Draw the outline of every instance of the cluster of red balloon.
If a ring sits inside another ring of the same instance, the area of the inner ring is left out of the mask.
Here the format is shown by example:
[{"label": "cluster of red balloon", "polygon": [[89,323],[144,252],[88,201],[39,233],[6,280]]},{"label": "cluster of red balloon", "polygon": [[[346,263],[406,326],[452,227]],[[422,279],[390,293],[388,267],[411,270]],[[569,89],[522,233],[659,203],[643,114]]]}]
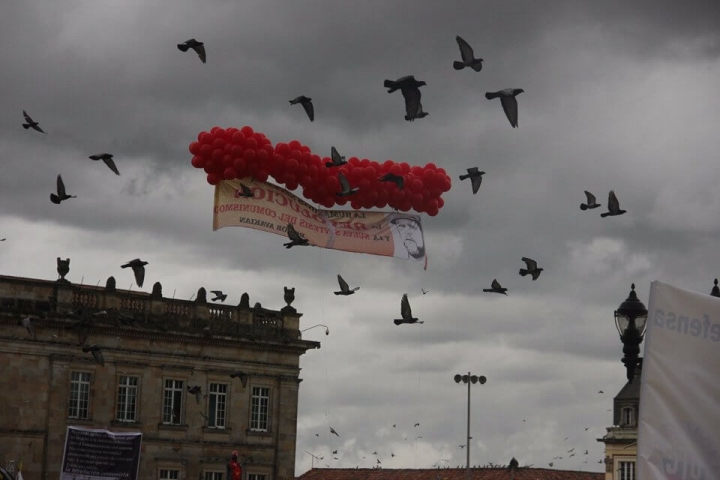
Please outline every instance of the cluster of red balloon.
[{"label": "cluster of red balloon", "polygon": [[[200,132],[197,141],[190,144],[189,149],[193,155],[192,166],[206,170],[208,184],[215,185],[224,179],[233,179],[251,176],[262,183],[271,176],[280,184],[292,191],[302,186],[302,196],[327,208],[348,203],[355,209],[390,206],[404,212],[412,209],[435,217],[444,204],[441,194],[451,189],[451,180],[444,170],[431,162],[422,167],[387,160],[383,163],[354,157],[349,158],[347,164],[340,167],[325,167],[330,158],[313,154],[310,148],[295,140],[273,146],[265,135],[247,126],[240,129],[214,127],[208,132]],[[335,194],[341,190],[338,175],[339,171],[345,176],[352,188],[359,187],[357,194],[346,197],[339,197]],[[394,182],[378,180],[388,172],[403,177],[404,188],[400,190]]]}]

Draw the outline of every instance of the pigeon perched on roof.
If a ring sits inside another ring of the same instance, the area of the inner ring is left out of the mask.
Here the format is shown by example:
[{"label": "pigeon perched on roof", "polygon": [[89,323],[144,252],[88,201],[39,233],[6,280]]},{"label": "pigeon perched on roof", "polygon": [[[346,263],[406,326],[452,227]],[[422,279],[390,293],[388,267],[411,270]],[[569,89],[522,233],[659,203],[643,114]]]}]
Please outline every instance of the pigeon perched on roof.
[{"label": "pigeon perched on roof", "polygon": [[507,292],[507,288],[503,288],[496,279],[494,279],[491,284],[491,288],[489,289],[483,289],[483,292],[489,292],[502,294],[507,295],[506,290]]},{"label": "pigeon perched on roof", "polygon": [[335,193],[339,197],[343,197],[347,196],[352,195],[358,192],[359,188],[355,187],[356,188],[351,188],[347,179],[340,171],[338,174],[338,178],[340,185],[342,191]]},{"label": "pigeon perched on roof", "polygon": [[58,175],[56,180],[57,194],[50,194],[51,201],[55,204],[59,204],[63,201],[72,198],[78,198],[74,195],[67,195],[64,183],[60,175]]},{"label": "pigeon perched on roof", "polygon": [[419,321],[418,318],[413,317],[407,294],[403,294],[401,301],[401,315],[402,319],[394,319],[395,325],[408,324],[413,324],[418,323],[423,325],[424,321]]},{"label": "pigeon perched on roof", "polygon": [[617,216],[626,213],[626,210],[622,210],[619,206],[619,202],[613,190],[610,190],[608,198],[608,212],[601,213],[601,217],[613,216]]},{"label": "pigeon perched on roof", "polygon": [[239,196],[240,197],[247,198],[251,198],[255,197],[253,192],[249,187],[244,184],[239,182],[240,192],[236,192]]},{"label": "pigeon perched on roof", "polygon": [[245,373],[240,371],[238,371],[230,375],[231,378],[239,378],[244,389],[247,385],[248,379],[248,374]]},{"label": "pigeon perched on roof", "polygon": [[102,353],[100,349],[97,345],[91,345],[89,346],[82,347],[82,351],[85,353],[91,352],[92,355],[95,361],[102,366],[104,366],[104,359]]},{"label": "pigeon perched on roof", "polygon": [[89,156],[90,159],[97,161],[102,160],[116,175],[120,175],[120,174],[113,160],[113,155],[108,153],[100,153],[102,154],[97,154]]},{"label": "pigeon perched on roof", "polygon": [[225,294],[221,291],[210,291],[216,296],[211,300],[214,302],[220,300],[218,301],[223,302],[227,299],[227,294]]},{"label": "pigeon perched on roof", "polygon": [[519,275],[524,276],[530,274],[534,282],[539,276],[544,269],[537,267],[537,262],[534,260],[526,257],[522,257],[522,261],[526,263],[526,269],[519,269]]},{"label": "pigeon perched on roof", "polygon": [[300,103],[303,107],[305,111],[311,122],[314,121],[314,107],[311,98],[301,95],[292,100],[289,101],[291,105],[294,105]]},{"label": "pigeon perched on roof", "polygon": [[305,246],[309,245],[309,241],[296,231],[292,223],[288,223],[287,228],[288,237],[291,241],[283,244],[288,249],[294,246]]},{"label": "pigeon perched on roof", "polygon": [[495,92],[487,92],[485,95],[487,99],[500,98],[503,109],[512,127],[514,128],[518,127],[518,105],[515,97],[519,94],[524,92],[524,89],[514,88],[508,88]]},{"label": "pigeon perched on roof", "polygon": [[331,146],[331,162],[326,162],[326,167],[330,168],[333,167],[338,167],[347,164],[347,161],[345,160],[345,156],[341,156],[338,152],[334,146]]},{"label": "pigeon perched on roof", "polygon": [[145,274],[145,267],[143,267],[149,263],[136,258],[132,260],[121,266],[121,268],[132,268],[136,282],[139,287],[142,287],[143,285]]},{"label": "pigeon perched on roof", "polygon": [[41,133],[46,133],[41,128],[37,122],[35,122],[23,109],[23,115],[26,123],[22,124],[23,128],[27,130],[27,129],[31,128]]},{"label": "pigeon perched on roof", "polygon": [[467,174],[461,175],[459,177],[460,181],[470,178],[472,186],[473,194],[477,193],[482,182],[482,176],[486,173],[483,171],[479,171],[478,167],[471,167],[467,169]]},{"label": "pigeon perched on roof", "polygon": [[177,48],[182,52],[186,52],[190,49],[192,49],[196,52],[203,63],[206,63],[206,53],[204,43],[192,38],[180,44],[177,44]]},{"label": "pigeon perched on roof", "polygon": [[512,470],[517,470],[519,467],[519,462],[513,457],[510,462],[508,466],[507,471],[509,472]]},{"label": "pigeon perched on roof", "polygon": [[36,338],[36,330],[31,318],[28,317],[24,318],[19,322],[18,323],[24,327],[25,327],[29,335],[34,339]]},{"label": "pigeon perched on roof", "polygon": [[482,66],[483,58],[474,58],[474,53],[472,47],[463,39],[459,36],[455,36],[460,50],[462,61],[453,61],[453,68],[456,70],[461,70],[467,67],[479,72],[482,70]]},{"label": "pigeon perched on roof", "polygon": [[404,176],[398,175],[391,173],[387,173],[379,178],[379,182],[380,181],[394,182],[399,190],[403,190],[404,186]]},{"label": "pigeon perched on roof", "polygon": [[200,404],[202,396],[201,390],[201,386],[189,386],[188,384],[187,389],[189,393],[194,395],[196,400],[196,404]]},{"label": "pigeon perched on roof", "polygon": [[335,291],[334,294],[337,295],[343,295],[345,296],[354,294],[361,287],[357,287],[350,289],[346,281],[338,274],[337,278],[339,283],[340,291]]},{"label": "pigeon perched on roof", "polygon": [[587,199],[587,203],[583,203],[580,205],[580,209],[584,211],[585,210],[597,208],[601,206],[601,205],[596,202],[596,198],[593,194],[588,191],[584,191],[585,194]]}]

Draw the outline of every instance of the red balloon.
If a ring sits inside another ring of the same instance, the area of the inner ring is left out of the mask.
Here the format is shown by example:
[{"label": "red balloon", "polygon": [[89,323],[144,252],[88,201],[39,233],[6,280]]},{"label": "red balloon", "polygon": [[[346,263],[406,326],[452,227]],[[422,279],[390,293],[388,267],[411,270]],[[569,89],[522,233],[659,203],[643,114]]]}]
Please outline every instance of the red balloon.
[{"label": "red balloon", "polygon": [[211,185],[216,185],[222,180],[221,176],[215,173],[211,173],[207,174],[207,182]]},{"label": "red balloon", "polygon": [[405,200],[401,202],[398,208],[400,211],[405,212],[409,211],[412,207],[411,202],[407,200]]},{"label": "red balloon", "polygon": [[437,199],[438,210],[439,209],[443,207],[445,203],[443,198],[439,197]]},{"label": "red balloon", "polygon": [[260,170],[256,171],[255,177],[257,181],[262,182],[266,182],[269,176],[269,173],[265,170]]},{"label": "red balloon", "polygon": [[202,168],[206,165],[206,161],[205,158],[196,155],[192,158],[191,163],[195,168]]},{"label": "red balloon", "polygon": [[351,202],[351,206],[352,208],[357,210],[362,208],[362,204],[360,203],[358,199],[352,199]]},{"label": "red balloon", "polygon": [[224,139],[216,137],[213,141],[212,144],[213,148],[218,149],[223,149],[226,143]]},{"label": "red balloon", "polygon": [[419,177],[420,176],[423,174],[423,168],[419,166],[413,166],[412,168],[411,166],[410,173],[412,173],[414,175]]},{"label": "red balloon", "polygon": [[302,144],[297,140],[293,140],[289,142],[290,151],[291,150],[299,150],[302,146]]},{"label": "red balloon", "polygon": [[233,164],[233,157],[230,155],[224,155],[222,158],[222,163],[224,167],[231,167]]},{"label": "red balloon", "polygon": [[400,164],[402,171],[403,174],[406,174],[410,173],[410,166],[407,162],[403,162]]},{"label": "red balloon", "polygon": [[189,146],[189,150],[191,154],[196,155],[198,155],[200,151],[201,146],[202,146],[200,142],[192,142]]},{"label": "red balloon", "polygon": [[245,139],[245,146],[246,148],[255,149],[257,148],[258,144],[257,140],[253,137],[252,137]]},{"label": "red balloon", "polygon": [[246,148],[244,151],[243,156],[246,161],[246,162],[251,163],[255,161],[256,159],[256,150],[250,148]]},{"label": "red balloon", "polygon": [[266,163],[269,157],[269,155],[267,151],[263,149],[258,149],[260,150],[256,150],[256,155],[258,163],[259,162],[262,164]]},{"label": "red balloon", "polygon": [[383,173],[387,173],[391,171],[390,170],[395,163],[391,160],[386,160],[382,165],[382,171]]},{"label": "red balloon", "polygon": [[415,193],[419,192],[423,190],[423,185],[422,181],[416,178],[410,181],[408,186],[411,192]]},{"label": "red balloon", "polygon": [[340,190],[340,186],[338,177],[331,176],[326,179],[325,184],[326,182],[326,187],[331,191],[337,192]]},{"label": "red balloon", "polygon": [[231,140],[233,144],[240,145],[244,145],[245,140],[245,136],[241,131],[237,131],[232,134]]},{"label": "red balloon", "polygon": [[243,126],[240,131],[243,133],[246,138],[247,138],[253,135],[254,132],[252,128],[248,126]]},{"label": "red balloon", "polygon": [[222,128],[218,126],[215,126],[211,128],[210,133],[214,136],[216,136],[216,133],[221,130],[222,130]]},{"label": "red balloon", "polygon": [[291,159],[288,159],[285,165],[285,167],[288,171],[292,172],[296,170],[299,164],[297,159],[293,158],[289,158]]},{"label": "red balloon", "polygon": [[371,185],[371,184],[370,180],[366,179],[361,179],[358,186],[362,190],[367,190]]},{"label": "red balloon", "polygon": [[221,160],[224,155],[223,149],[217,148],[212,151],[212,158],[217,160]]},{"label": "red balloon", "polygon": [[242,176],[244,176],[246,169],[246,163],[244,159],[242,158],[235,158],[233,162],[233,168]]},{"label": "red balloon", "polygon": [[200,149],[200,155],[204,156],[205,157],[209,157],[212,155],[213,149],[211,145],[207,144],[203,144]]},{"label": "red balloon", "polygon": [[399,176],[404,174],[403,170],[400,164],[394,164],[390,169],[390,173],[391,173]]},{"label": "red balloon", "polygon": [[437,168],[437,167],[434,163],[430,162],[431,163],[427,163],[424,168],[427,170],[429,169],[432,170],[436,170]]},{"label": "red balloon", "polygon": [[437,209],[427,210],[428,215],[432,217],[437,216],[437,215],[439,212],[439,210]]},{"label": "red balloon", "polygon": [[198,136],[198,141],[202,143],[203,144],[209,144],[211,143],[213,139],[213,135],[208,132],[201,132]]},{"label": "red balloon", "polygon": [[298,149],[294,149],[290,152],[289,156],[297,160],[300,160],[302,157],[302,152]]}]

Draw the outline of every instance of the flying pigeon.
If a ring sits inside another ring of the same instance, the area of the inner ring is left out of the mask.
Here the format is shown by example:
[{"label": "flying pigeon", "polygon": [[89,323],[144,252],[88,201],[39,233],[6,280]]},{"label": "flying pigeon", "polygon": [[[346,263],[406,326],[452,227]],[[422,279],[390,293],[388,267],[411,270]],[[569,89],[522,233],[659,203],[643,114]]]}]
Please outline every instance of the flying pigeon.
[{"label": "flying pigeon", "polygon": [[88,336],[87,329],[89,326],[89,322],[84,319],[79,321],[78,321],[64,327],[64,329],[69,330],[75,330],[78,336],[78,344],[81,345],[86,341]]},{"label": "flying pigeon", "polygon": [[381,463],[380,459],[376,459],[377,464],[381,464]]},{"label": "flying pigeon", "polygon": [[288,223],[287,229],[288,237],[291,241],[283,244],[288,250],[294,246],[305,246],[309,245],[309,241],[298,233],[295,229],[292,223]]},{"label": "flying pigeon", "polygon": [[120,175],[120,174],[113,160],[113,155],[108,153],[102,153],[100,154],[91,155],[89,158],[96,161],[102,160],[116,175]]},{"label": "flying pigeon", "polygon": [[392,424],[394,425],[391,427],[396,428],[396,424]]},{"label": "flying pigeon", "polygon": [[244,184],[243,183],[239,183],[240,188],[241,192],[235,192],[238,193],[240,197],[247,198],[253,198],[254,194],[250,188]]},{"label": "flying pigeon", "polygon": [[491,284],[491,288],[487,289],[483,289],[483,292],[489,292],[503,294],[507,296],[507,288],[503,288],[496,279],[494,279]]},{"label": "flying pigeon", "polygon": [[394,453],[392,451],[391,453],[391,457],[395,457]]},{"label": "flying pigeon", "polygon": [[409,111],[404,117],[406,121],[414,121],[414,119],[418,119],[423,118],[429,115],[429,113],[424,111],[423,110],[422,103],[420,103],[419,102],[418,109],[415,114],[411,118]]},{"label": "flying pigeon", "polygon": [[2,238],[1,240],[0,238],[0,241],[6,241],[6,238]]},{"label": "flying pigeon", "polygon": [[23,128],[27,130],[27,129],[31,128],[41,133],[47,133],[42,130],[37,122],[35,122],[23,109],[23,115],[26,122],[22,124]]},{"label": "flying pigeon", "polygon": [[138,259],[134,259],[121,266],[121,268],[132,268],[136,282],[136,283],[141,288],[143,285],[145,274],[145,270],[144,266],[149,263]]},{"label": "flying pigeon", "polygon": [[102,353],[100,349],[97,345],[89,345],[91,346],[82,347],[82,351],[85,353],[91,352],[93,357],[96,362],[102,366],[104,366],[104,359]]},{"label": "flying pigeon", "polygon": [[230,375],[231,378],[239,378],[244,389],[247,385],[248,379],[248,375],[243,372],[239,371]]},{"label": "flying pigeon", "polygon": [[402,319],[394,319],[394,322],[397,326],[405,323],[410,324],[418,323],[422,324],[425,321],[420,321],[412,316],[411,308],[408,299],[407,294],[403,294],[401,302],[401,313]]},{"label": "flying pigeon", "polygon": [[36,337],[36,333],[34,325],[31,318],[27,317],[18,322],[18,323],[25,327],[31,337],[31,338],[35,339]]},{"label": "flying pigeon", "polygon": [[430,292],[428,291],[430,290],[426,290],[422,288],[421,288],[422,294],[424,295]]},{"label": "flying pigeon", "polygon": [[524,92],[524,89],[514,88],[509,88],[495,92],[487,92],[485,95],[488,100],[500,97],[503,109],[512,127],[514,128],[518,127],[518,108],[517,101],[515,97],[519,94]]},{"label": "flying pigeon", "polygon": [[300,103],[303,107],[309,118],[311,122],[314,121],[314,108],[312,103],[312,99],[305,96],[301,95],[292,100],[290,100],[290,104],[293,105]]},{"label": "flying pigeon", "polygon": [[584,210],[597,208],[601,206],[601,205],[596,202],[596,197],[591,193],[587,191],[584,191],[585,194],[587,198],[587,204],[583,203],[580,205],[580,209],[584,211]]},{"label": "flying pigeon", "polygon": [[227,296],[227,294],[225,294],[221,291],[210,291],[216,296],[211,300],[214,302],[219,300],[219,301],[223,302],[226,300]]},{"label": "flying pigeon", "polygon": [[188,384],[187,389],[190,394],[194,394],[196,399],[197,404],[200,404],[202,396],[201,390],[201,386],[192,386],[191,388]]},{"label": "flying pigeon", "polygon": [[415,425],[414,423],[414,427],[416,427],[420,426],[420,423],[416,423]]},{"label": "flying pigeon", "polygon": [[602,394],[605,392],[603,390],[599,390],[598,393],[598,394]]},{"label": "flying pigeon", "polygon": [[341,187],[341,191],[335,194],[339,197],[343,197],[355,194],[360,188],[351,188],[347,179],[340,171],[338,174],[338,179]]},{"label": "flying pigeon", "polygon": [[461,70],[467,67],[471,68],[477,72],[481,72],[483,59],[474,57],[474,53],[472,47],[463,39],[459,36],[456,36],[456,40],[459,46],[462,61],[453,61],[453,68],[456,70]]},{"label": "flying pigeon", "polygon": [[319,437],[319,434],[317,433],[314,435],[317,437]]},{"label": "flying pigeon", "polygon": [[338,152],[334,146],[331,146],[331,162],[326,162],[326,167],[329,168],[334,167],[338,167],[347,164],[347,161],[345,160],[345,156],[341,156]]},{"label": "flying pigeon", "polygon": [[59,174],[57,177],[57,194],[50,194],[51,201],[55,204],[59,204],[63,201],[72,198],[77,198],[73,195],[68,195],[66,192],[64,182]]},{"label": "flying pigeon", "polygon": [[333,454],[335,455],[339,452],[337,450],[333,450],[332,453]]},{"label": "flying pigeon", "polygon": [[412,76],[406,76],[395,81],[389,80],[385,80],[384,85],[388,89],[388,93],[392,93],[397,90],[400,89],[405,101],[406,113],[405,120],[413,120],[422,112],[421,103],[421,95],[419,87],[426,85],[426,82],[417,80]]},{"label": "flying pigeon", "polygon": [[471,167],[467,169],[467,174],[458,176],[461,181],[470,178],[472,186],[473,194],[476,194],[478,191],[482,181],[482,176],[486,173],[483,171],[479,171],[477,167]]},{"label": "flying pigeon", "polygon": [[414,78],[414,76],[410,75],[398,79],[394,81],[390,80],[384,80],[384,87],[388,89],[388,93],[392,93],[398,90],[402,90],[404,88],[417,88],[421,86],[425,86],[427,84],[423,81],[419,81]]},{"label": "flying pigeon", "polygon": [[387,173],[379,178],[379,181],[390,182],[394,182],[397,186],[398,190],[403,190],[404,186],[404,177],[400,175],[396,175],[392,173]]},{"label": "flying pigeon", "polygon": [[329,427],[331,433],[339,437],[339,434],[331,427]]},{"label": "flying pigeon", "polygon": [[551,462],[548,464],[551,468],[553,466],[553,462]]},{"label": "flying pigeon", "polygon": [[462,444],[464,445],[462,445],[457,446],[461,449],[462,449],[467,445]]},{"label": "flying pigeon", "polygon": [[361,287],[357,287],[350,289],[346,281],[338,274],[337,279],[338,277],[338,282],[340,287],[340,291],[335,291],[334,294],[337,295],[343,295],[345,296],[354,294]]},{"label": "flying pigeon", "polygon": [[613,190],[609,191],[608,204],[608,212],[602,213],[601,217],[613,216],[617,216],[626,213],[626,210],[621,210],[619,206],[619,202]]},{"label": "flying pigeon", "polygon": [[196,40],[193,38],[182,43],[177,45],[178,49],[183,52],[187,52],[189,48],[192,49],[196,52],[203,63],[206,63],[206,53],[204,43]]},{"label": "flying pigeon", "polygon": [[375,455],[378,455],[377,451],[375,451],[371,454]]},{"label": "flying pigeon", "polygon": [[520,269],[518,273],[522,276],[525,276],[529,274],[531,275],[534,282],[539,276],[544,269],[537,267],[537,262],[534,260],[526,257],[522,257],[522,261],[526,263],[527,269]]}]

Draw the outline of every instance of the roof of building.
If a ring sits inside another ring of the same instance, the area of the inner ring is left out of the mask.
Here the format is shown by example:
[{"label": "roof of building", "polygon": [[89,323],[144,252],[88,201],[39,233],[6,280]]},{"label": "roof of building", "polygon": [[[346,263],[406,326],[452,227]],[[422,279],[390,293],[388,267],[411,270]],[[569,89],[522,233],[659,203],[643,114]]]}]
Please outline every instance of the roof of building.
[{"label": "roof of building", "polygon": [[[355,469],[315,468],[307,471],[296,479],[301,480],[466,480],[466,468],[426,469]],[[508,480],[512,478],[520,480],[604,480],[605,472],[592,472],[522,467],[516,470],[512,477],[506,466],[501,468],[470,468],[470,480]]]},{"label": "roof of building", "polygon": [[616,396],[615,395],[615,400],[638,400],[640,397],[641,375],[642,366],[641,364],[636,367],[635,372],[634,378],[632,382],[627,382]]}]

